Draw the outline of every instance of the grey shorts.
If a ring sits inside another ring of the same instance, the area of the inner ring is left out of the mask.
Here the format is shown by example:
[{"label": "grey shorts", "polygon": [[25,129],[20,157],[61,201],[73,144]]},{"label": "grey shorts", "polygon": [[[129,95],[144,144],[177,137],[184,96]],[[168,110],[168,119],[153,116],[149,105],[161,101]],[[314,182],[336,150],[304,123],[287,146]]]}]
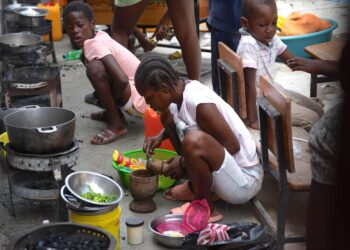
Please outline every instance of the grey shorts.
[{"label": "grey shorts", "polygon": [[114,0],[115,4],[115,6],[121,7],[125,7],[133,5],[142,1],[143,0]]},{"label": "grey shorts", "polygon": [[213,181],[211,188],[212,191],[216,193],[219,197],[228,202],[232,204],[241,204],[245,203],[255,196],[261,188],[263,177],[263,170],[260,164],[254,166],[248,167],[240,167],[236,162],[233,156],[231,155],[225,150],[225,158],[223,163],[219,170],[212,173]]}]

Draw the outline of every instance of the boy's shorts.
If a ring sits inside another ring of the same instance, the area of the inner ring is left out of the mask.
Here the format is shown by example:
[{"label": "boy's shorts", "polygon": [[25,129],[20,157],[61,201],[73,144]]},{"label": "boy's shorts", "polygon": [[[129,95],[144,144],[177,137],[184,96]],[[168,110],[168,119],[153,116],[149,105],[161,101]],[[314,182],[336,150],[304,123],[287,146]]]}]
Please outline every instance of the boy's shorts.
[{"label": "boy's shorts", "polygon": [[254,166],[248,167],[239,167],[236,162],[233,156],[228,153],[225,148],[225,158],[223,163],[219,170],[212,173],[213,181],[211,188],[212,191],[216,193],[219,197],[228,202],[232,204],[240,204],[245,203],[255,196],[261,188],[263,177],[263,170],[260,164]]},{"label": "boy's shorts", "polygon": [[115,5],[116,6],[121,7],[125,7],[133,5],[142,1],[143,0],[116,0],[114,1]]}]

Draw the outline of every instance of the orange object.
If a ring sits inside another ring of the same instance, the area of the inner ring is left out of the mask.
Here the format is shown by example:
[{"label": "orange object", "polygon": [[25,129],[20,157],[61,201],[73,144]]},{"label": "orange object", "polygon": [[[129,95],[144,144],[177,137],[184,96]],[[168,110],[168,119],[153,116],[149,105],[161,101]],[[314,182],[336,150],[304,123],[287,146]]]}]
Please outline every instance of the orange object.
[{"label": "orange object", "polygon": [[113,157],[114,161],[118,164],[118,166],[128,167],[132,169],[132,170],[141,169],[145,169],[145,164],[144,162],[134,158],[130,158],[125,156],[120,152],[118,150],[114,150]]},{"label": "orange object", "polygon": [[[144,115],[144,130],[145,138],[151,137],[156,135],[164,128],[161,122],[159,114],[151,108],[148,107],[145,112]],[[169,139],[167,139],[161,143],[160,147],[161,149],[165,149],[173,151],[175,151],[174,147],[172,145]]]},{"label": "orange object", "polygon": [[[52,28],[53,40],[57,41],[62,40],[62,29],[60,15],[60,7],[59,3],[55,3],[54,5],[50,4],[38,4],[38,7],[44,9],[48,10],[48,13],[45,17],[45,19],[53,21],[52,22]],[[46,34],[43,38],[45,42],[49,41],[49,36],[47,35]]]},{"label": "orange object", "polygon": [[327,29],[331,27],[331,23],[326,20],[323,20],[314,14],[312,13],[308,13],[292,12],[285,20],[282,24],[281,27],[281,32],[278,34],[281,36],[287,36],[302,35],[311,33]]},{"label": "orange object", "polygon": [[49,4],[53,5],[52,6],[57,3],[61,5],[59,6],[63,6],[62,7],[66,5],[67,5],[68,1],[69,0],[50,0]]}]

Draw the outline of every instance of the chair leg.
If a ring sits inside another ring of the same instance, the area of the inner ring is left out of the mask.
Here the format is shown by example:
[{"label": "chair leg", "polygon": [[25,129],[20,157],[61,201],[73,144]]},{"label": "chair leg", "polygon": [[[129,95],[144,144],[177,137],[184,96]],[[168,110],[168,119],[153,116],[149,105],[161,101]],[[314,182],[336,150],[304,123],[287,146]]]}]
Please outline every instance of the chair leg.
[{"label": "chair leg", "polygon": [[311,74],[310,87],[310,97],[316,97],[317,95],[317,87],[318,79],[317,74]]},{"label": "chair leg", "polygon": [[276,249],[284,250],[285,238],[285,226],[286,216],[287,196],[287,179],[286,172],[284,171],[280,171],[279,190],[278,197],[277,218],[277,240]]}]

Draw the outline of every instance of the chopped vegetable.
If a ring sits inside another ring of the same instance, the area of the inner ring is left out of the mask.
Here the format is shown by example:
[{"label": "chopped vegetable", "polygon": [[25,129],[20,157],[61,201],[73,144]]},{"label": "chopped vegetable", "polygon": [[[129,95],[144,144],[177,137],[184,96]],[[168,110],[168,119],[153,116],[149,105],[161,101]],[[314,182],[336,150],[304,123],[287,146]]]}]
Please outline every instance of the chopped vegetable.
[{"label": "chopped vegetable", "polygon": [[89,185],[89,191],[87,193],[83,194],[81,194],[82,197],[86,199],[90,200],[94,202],[102,203],[106,203],[114,201],[116,197],[116,195],[112,194],[105,194],[97,193],[93,192],[93,191]]}]

